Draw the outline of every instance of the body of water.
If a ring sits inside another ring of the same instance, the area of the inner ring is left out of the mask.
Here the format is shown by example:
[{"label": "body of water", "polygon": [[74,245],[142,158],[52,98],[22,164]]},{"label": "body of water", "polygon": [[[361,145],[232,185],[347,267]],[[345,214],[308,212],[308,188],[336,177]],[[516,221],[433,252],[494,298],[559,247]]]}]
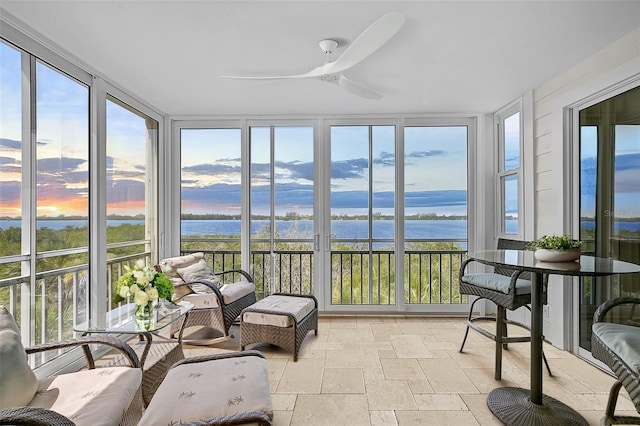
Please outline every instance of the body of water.
[{"label": "body of water", "polygon": [[[408,220],[405,224],[405,236],[409,239],[467,239],[467,222],[463,220],[426,220],[422,221]],[[181,225],[181,235],[186,236],[211,235],[240,235],[240,220],[182,220]],[[368,238],[369,232],[368,222],[363,220],[334,220],[331,224],[331,231],[337,238],[346,239],[357,239]],[[275,221],[281,238],[313,238],[313,223],[308,219],[298,221]],[[372,223],[374,239],[393,239],[395,232],[395,220],[380,220]],[[86,220],[39,220],[38,228],[46,227],[57,230],[70,226],[82,227],[88,225]],[[632,231],[640,231],[640,222],[614,222],[615,231],[626,229]],[[269,221],[253,221],[251,231],[254,236],[269,225]],[[123,224],[143,224],[143,220],[107,220],[108,226],[117,226]],[[0,229],[5,229],[12,226],[20,227],[20,220],[0,220]],[[584,221],[581,226],[592,230],[595,226],[594,222]],[[515,230],[518,223],[514,220],[507,223],[508,229]]]}]

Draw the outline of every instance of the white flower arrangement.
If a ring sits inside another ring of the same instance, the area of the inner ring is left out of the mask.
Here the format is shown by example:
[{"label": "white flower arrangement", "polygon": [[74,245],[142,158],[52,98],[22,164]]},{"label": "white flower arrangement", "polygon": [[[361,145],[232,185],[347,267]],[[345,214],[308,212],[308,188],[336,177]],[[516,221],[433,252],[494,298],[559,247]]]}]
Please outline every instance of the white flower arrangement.
[{"label": "white flower arrangement", "polygon": [[160,272],[156,271],[153,267],[146,265],[145,259],[138,259],[132,268],[126,265],[124,267],[126,271],[117,281],[117,286],[116,303],[132,298],[134,303],[139,306],[144,306],[150,302],[154,302],[161,298],[170,300],[174,291],[172,283],[165,274],[166,271]]}]

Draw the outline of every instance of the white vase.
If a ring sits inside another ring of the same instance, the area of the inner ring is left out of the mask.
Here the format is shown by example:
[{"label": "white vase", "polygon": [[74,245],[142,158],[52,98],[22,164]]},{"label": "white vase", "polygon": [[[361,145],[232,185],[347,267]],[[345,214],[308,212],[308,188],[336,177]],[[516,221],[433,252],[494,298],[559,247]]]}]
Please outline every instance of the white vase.
[{"label": "white vase", "polygon": [[540,261],[545,262],[572,262],[580,258],[581,254],[581,248],[575,248],[573,249],[558,250],[546,249],[536,249],[534,253],[535,258]]}]

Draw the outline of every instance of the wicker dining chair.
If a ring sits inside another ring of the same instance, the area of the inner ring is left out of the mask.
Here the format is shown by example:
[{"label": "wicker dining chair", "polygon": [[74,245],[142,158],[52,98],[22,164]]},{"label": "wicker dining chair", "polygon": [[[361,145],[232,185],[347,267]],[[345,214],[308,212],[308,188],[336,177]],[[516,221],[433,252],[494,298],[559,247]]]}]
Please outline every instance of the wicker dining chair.
[{"label": "wicker dining chair", "polygon": [[[640,412],[640,330],[633,316],[634,309],[640,304],[640,298],[630,297],[620,297],[609,300],[598,307],[595,313],[592,328],[592,344],[591,353],[597,359],[603,362],[611,369],[617,380],[611,387],[605,414],[601,421],[601,425],[634,424],[640,424],[640,417],[634,416],[615,416],[615,409],[620,389],[624,386],[638,413]],[[616,322],[610,322],[614,318]]]},{"label": "wicker dining chair", "polygon": [[[502,349],[508,349],[508,343],[530,342],[530,335],[509,337],[507,333],[507,325],[514,325],[530,331],[530,327],[523,323],[506,318],[506,310],[515,310],[523,306],[530,311],[531,295],[531,278],[529,273],[502,267],[495,267],[493,273],[487,273],[465,274],[466,267],[474,259],[467,259],[460,267],[460,293],[478,297],[471,303],[465,334],[459,352],[463,352],[470,328],[484,336],[496,342],[495,365],[494,376],[496,380],[501,380],[502,364]],[[477,302],[485,299],[494,302],[497,307],[497,316],[473,316],[474,308]],[[526,250],[530,243],[526,241],[514,240],[499,238],[496,249],[521,250]],[[496,331],[494,335],[476,323],[482,321],[496,321]],[[545,275],[544,280],[543,303],[546,303],[548,275]],[[548,362],[543,352],[543,357],[548,373],[552,375]]]}]

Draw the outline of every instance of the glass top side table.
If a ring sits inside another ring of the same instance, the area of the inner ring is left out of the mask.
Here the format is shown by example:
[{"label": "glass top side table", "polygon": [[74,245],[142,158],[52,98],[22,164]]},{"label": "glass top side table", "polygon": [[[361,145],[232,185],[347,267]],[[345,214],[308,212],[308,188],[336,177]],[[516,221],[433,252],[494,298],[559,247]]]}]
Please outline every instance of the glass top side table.
[{"label": "glass top side table", "polygon": [[[135,343],[128,342],[139,357],[143,369],[142,388],[142,395],[146,407],[160,383],[158,379],[176,362],[184,358],[181,341],[182,330],[178,340],[158,339],[154,340],[152,336],[190,312],[194,305],[187,302],[181,302],[177,304],[167,301],[162,301],[155,309],[153,318],[144,324],[136,321],[135,314],[137,306],[132,303],[122,305],[106,313],[103,318],[93,319],[75,326],[74,330],[83,334],[102,333],[136,335],[140,336],[140,341]],[[108,365],[120,365],[124,363],[124,357],[118,356]],[[90,368],[96,367],[89,354],[88,359]]]}]

